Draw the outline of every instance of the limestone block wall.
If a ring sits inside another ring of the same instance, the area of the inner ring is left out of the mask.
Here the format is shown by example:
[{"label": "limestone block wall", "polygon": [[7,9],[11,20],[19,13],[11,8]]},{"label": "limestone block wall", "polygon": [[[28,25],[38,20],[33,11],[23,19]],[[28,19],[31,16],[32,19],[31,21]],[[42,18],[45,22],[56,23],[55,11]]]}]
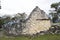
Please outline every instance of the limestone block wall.
[{"label": "limestone block wall", "polygon": [[[51,26],[50,21],[48,17],[45,13],[45,12],[40,10],[40,8],[36,7],[31,13],[29,16],[27,22],[26,20],[26,25],[25,30],[24,28],[22,33],[24,34],[28,34],[32,35],[40,32],[41,31],[47,31]],[[37,20],[38,19],[40,20]]]},{"label": "limestone block wall", "polygon": [[[32,35],[40,32],[41,31],[45,31],[49,30],[50,26],[51,28],[50,21],[51,20],[37,20],[31,19],[26,22],[26,27],[27,28],[23,29],[23,34],[28,34]],[[32,20],[33,20],[33,21],[32,22]]]}]

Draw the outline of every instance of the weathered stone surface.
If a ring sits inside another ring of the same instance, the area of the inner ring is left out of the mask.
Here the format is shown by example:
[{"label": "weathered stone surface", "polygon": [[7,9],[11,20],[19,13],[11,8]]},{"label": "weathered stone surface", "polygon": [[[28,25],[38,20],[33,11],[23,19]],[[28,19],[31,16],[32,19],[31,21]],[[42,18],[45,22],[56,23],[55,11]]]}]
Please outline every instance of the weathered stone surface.
[{"label": "weathered stone surface", "polygon": [[[12,21],[9,23],[8,21],[8,23],[4,25],[5,30],[6,28],[7,33],[15,35],[25,34],[24,35],[28,34],[29,35],[33,35],[34,33],[34,35],[41,32],[41,31],[45,31],[49,30],[50,26],[51,27],[49,18],[48,17],[46,13],[45,15],[45,12],[38,7],[36,7],[31,13],[29,17],[26,19],[24,23],[20,22],[20,20],[18,16],[17,20]],[[21,24],[25,26],[22,26],[22,29],[21,27],[20,23]],[[40,33],[43,35],[45,33]],[[18,22],[18,20],[19,20],[19,21]],[[21,19],[21,21],[22,21],[22,20]]]},{"label": "weathered stone surface", "polygon": [[60,34],[60,26],[55,25],[51,27],[50,27],[49,31],[51,32],[49,33],[56,34]]},{"label": "weathered stone surface", "polygon": [[40,9],[41,8],[36,7],[31,13],[27,21],[26,22],[26,27],[27,28],[23,29],[24,34],[28,34],[32,35],[38,33],[40,33],[40,31],[45,31],[49,30],[50,26],[51,27],[50,23],[50,19],[49,21],[47,14],[46,16],[45,12]]}]

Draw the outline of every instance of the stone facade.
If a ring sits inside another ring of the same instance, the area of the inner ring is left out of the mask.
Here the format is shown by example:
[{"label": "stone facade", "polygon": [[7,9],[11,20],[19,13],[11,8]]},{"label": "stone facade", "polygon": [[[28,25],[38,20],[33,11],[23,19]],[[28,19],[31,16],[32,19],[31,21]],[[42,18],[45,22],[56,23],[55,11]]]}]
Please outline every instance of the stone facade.
[{"label": "stone facade", "polygon": [[21,34],[27,34],[32,35],[38,33],[42,32],[40,31],[45,31],[49,30],[49,29],[51,26],[50,21],[47,15],[48,14],[44,14],[46,13],[38,7],[37,7],[34,9],[33,10],[29,16],[26,21],[26,27],[27,28],[23,29],[23,33]]}]

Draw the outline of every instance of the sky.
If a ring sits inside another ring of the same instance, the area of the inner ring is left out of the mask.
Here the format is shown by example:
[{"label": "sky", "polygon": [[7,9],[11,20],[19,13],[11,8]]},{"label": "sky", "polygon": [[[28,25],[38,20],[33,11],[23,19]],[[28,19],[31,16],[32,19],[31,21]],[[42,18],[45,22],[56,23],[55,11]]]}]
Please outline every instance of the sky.
[{"label": "sky", "polygon": [[24,13],[24,12],[29,15],[33,9],[37,6],[41,9],[44,10],[48,15],[50,8],[51,10],[50,6],[51,4],[56,2],[60,2],[60,0],[0,0],[1,2],[2,9],[0,9],[0,16],[5,15],[13,15],[19,13]]}]

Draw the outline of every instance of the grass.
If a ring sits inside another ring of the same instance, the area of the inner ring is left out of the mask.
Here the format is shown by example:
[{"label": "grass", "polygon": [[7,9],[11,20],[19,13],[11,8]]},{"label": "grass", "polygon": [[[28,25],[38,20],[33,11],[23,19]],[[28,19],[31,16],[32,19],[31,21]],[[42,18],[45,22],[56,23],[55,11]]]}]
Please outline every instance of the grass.
[{"label": "grass", "polygon": [[43,35],[32,37],[27,36],[29,37],[22,36],[16,37],[0,37],[0,40],[60,40],[60,34],[56,34],[52,35],[53,34],[46,34],[48,35]]}]

